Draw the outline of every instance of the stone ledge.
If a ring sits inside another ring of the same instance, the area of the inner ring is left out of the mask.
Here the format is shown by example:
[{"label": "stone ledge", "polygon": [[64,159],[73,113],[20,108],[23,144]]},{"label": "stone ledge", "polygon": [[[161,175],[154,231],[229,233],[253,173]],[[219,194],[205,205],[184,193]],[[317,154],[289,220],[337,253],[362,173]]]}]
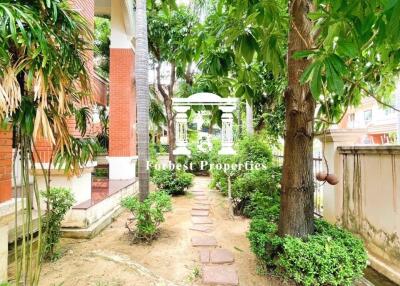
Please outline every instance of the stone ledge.
[{"label": "stone ledge", "polygon": [[400,145],[364,145],[362,146],[342,146],[337,148],[338,152],[341,154],[366,154],[387,155],[400,155]]}]

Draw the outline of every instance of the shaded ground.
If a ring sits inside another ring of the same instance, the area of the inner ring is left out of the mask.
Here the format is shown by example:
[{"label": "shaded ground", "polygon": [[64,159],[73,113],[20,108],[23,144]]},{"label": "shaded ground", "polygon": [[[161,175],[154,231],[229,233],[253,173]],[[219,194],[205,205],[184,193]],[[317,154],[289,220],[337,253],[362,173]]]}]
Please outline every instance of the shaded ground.
[{"label": "shaded ground", "polygon": [[[197,250],[191,246],[190,239],[194,234],[189,229],[191,225],[191,208],[193,204],[193,197],[189,195],[173,198],[173,211],[167,214],[166,222],[162,224],[160,238],[150,245],[131,245],[125,226],[125,222],[130,213],[123,213],[118,219],[93,240],[80,240],[62,239],[62,248],[65,253],[61,259],[53,263],[46,263],[43,268],[41,285],[60,285],[69,286],[92,285],[105,286],[128,285],[169,285],[163,279],[172,281],[179,285],[202,285],[198,275],[201,269]],[[219,244],[234,253],[235,259],[235,265],[238,272],[240,284],[248,286],[259,285],[266,285],[268,279],[257,275],[256,259],[249,249],[249,243],[245,235],[248,228],[249,220],[243,218],[229,219],[226,200],[216,191],[211,191],[210,196],[212,200],[211,211],[215,229],[211,234],[217,238]],[[204,178],[196,178],[194,188],[205,188],[209,181]],[[146,273],[137,268],[136,264],[143,266]]]}]

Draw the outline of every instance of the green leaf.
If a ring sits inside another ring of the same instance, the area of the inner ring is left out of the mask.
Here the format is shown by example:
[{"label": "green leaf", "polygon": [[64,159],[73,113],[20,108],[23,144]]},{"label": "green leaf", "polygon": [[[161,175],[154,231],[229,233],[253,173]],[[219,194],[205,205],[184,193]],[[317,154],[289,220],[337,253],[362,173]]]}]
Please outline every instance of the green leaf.
[{"label": "green leaf", "polygon": [[392,41],[398,41],[398,40],[400,37],[400,1],[397,1],[397,2],[396,6],[394,6],[392,14],[390,20],[388,24],[387,33],[388,37],[392,39]]},{"label": "green leaf", "polygon": [[306,58],[311,55],[315,54],[318,52],[315,50],[305,50],[303,51],[297,51],[293,54],[292,58],[295,59],[301,59]]},{"label": "green leaf", "polygon": [[359,53],[358,47],[355,41],[350,39],[351,40],[341,38],[337,43],[337,52],[345,56],[352,57],[356,57],[360,54]]},{"label": "green leaf", "polygon": [[322,88],[322,75],[321,77],[322,64],[319,62],[318,61],[315,65],[315,66],[312,73],[312,79],[310,83],[310,86],[311,92],[313,96],[316,100],[318,100],[320,96]]},{"label": "green leaf", "polygon": [[311,80],[313,70],[315,67],[317,62],[314,62],[307,66],[303,73],[302,74],[300,78],[300,82],[303,84]]},{"label": "green leaf", "polygon": [[246,36],[242,37],[241,36],[240,47],[240,52],[243,57],[248,64],[250,64],[253,60],[255,51],[257,50],[258,45],[255,39],[251,34],[247,34]]},{"label": "green leaf", "polygon": [[338,73],[335,69],[334,65],[332,62],[331,58],[326,58],[325,62],[324,60],[326,71],[326,77],[328,90],[335,93],[339,95],[342,95],[344,90],[344,83],[342,79]]}]

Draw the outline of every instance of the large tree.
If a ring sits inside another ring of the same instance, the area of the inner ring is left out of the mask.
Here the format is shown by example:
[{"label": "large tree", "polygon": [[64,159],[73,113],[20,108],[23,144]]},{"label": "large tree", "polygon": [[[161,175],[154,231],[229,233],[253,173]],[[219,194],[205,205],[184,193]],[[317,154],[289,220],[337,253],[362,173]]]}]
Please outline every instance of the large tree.
[{"label": "large tree", "polygon": [[227,36],[223,39],[231,43],[234,49],[235,59],[242,57],[249,63],[256,58],[258,62],[262,61],[269,66],[276,79],[287,77],[288,84],[284,96],[286,117],[284,138],[285,142],[279,234],[303,237],[314,232],[313,213],[313,141],[316,131],[320,132],[341,119],[349,107],[357,105],[362,97],[369,96],[374,98],[383,105],[390,105],[390,97],[394,89],[394,82],[399,71],[400,53],[400,29],[398,20],[400,15],[400,0],[394,0],[343,1],[331,0],[278,0],[264,1],[242,0],[218,0],[215,6],[214,21],[221,23],[217,34]]},{"label": "large tree", "polygon": [[137,127],[138,149],[138,166],[139,188],[140,201],[144,201],[147,197],[149,193],[149,171],[147,166],[149,158],[149,118],[150,100],[149,95],[148,72],[149,61],[148,46],[147,17],[146,0],[136,0],[136,54],[135,58],[136,62],[135,66],[137,103]]},{"label": "large tree", "polygon": [[193,46],[191,34],[197,19],[186,6],[177,7],[171,4],[167,5],[163,4],[157,5],[154,3],[149,11],[149,46],[152,58],[155,64],[156,76],[156,91],[163,99],[166,114],[168,133],[169,155],[169,161],[175,162],[175,157],[173,151],[175,147],[175,136],[174,113],[172,106],[172,99],[176,93],[176,85],[179,79],[184,80],[188,85],[192,84],[193,78],[193,67],[192,65],[195,52]]},{"label": "large tree", "polygon": [[307,0],[294,0],[289,2],[289,14],[290,18],[287,61],[288,69],[288,87],[285,94],[286,110],[286,126],[281,208],[279,230],[282,235],[306,236],[314,231],[313,218],[312,143],[315,133],[314,118],[315,108],[318,107],[317,125],[324,128],[340,120],[349,106],[358,104],[362,96],[371,96],[384,105],[389,104],[395,84],[395,79],[400,67],[400,1],[348,1],[320,0],[312,2]]}]

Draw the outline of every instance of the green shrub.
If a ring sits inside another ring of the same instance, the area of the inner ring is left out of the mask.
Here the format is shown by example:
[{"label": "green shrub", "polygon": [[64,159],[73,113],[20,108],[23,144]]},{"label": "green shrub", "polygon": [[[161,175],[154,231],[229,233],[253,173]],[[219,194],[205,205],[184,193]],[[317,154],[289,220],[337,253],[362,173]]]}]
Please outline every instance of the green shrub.
[{"label": "green shrub", "polygon": [[[159,191],[150,193],[147,199],[142,202],[141,203],[137,197],[128,197],[122,200],[122,206],[127,209],[132,213],[133,217],[127,225],[127,227],[133,236],[133,241],[148,241],[154,240],[159,232],[158,225],[165,221],[164,213],[171,210],[171,199],[169,195],[162,191]],[[136,227],[131,227],[133,223]]]},{"label": "green shrub", "polygon": [[[236,208],[236,212],[248,216],[254,216],[252,214],[257,206],[256,200],[258,199],[262,205],[263,201],[259,199],[263,195],[269,197],[276,197],[279,192],[281,176],[281,167],[268,166],[270,167],[266,170],[252,170],[244,173],[235,179],[232,186],[232,194]],[[258,193],[257,197],[253,199],[254,193]]]},{"label": "green shrub", "polygon": [[353,285],[354,281],[363,276],[363,271],[367,265],[367,255],[361,240],[357,238],[349,232],[320,220],[316,220],[316,231],[314,235],[310,235],[307,239],[302,239],[289,236],[282,238],[277,235],[277,223],[271,222],[264,218],[258,217],[252,220],[248,237],[250,241],[252,250],[260,261],[269,269],[282,277],[292,279],[298,284],[307,286],[312,285]]},{"label": "green shrub", "polygon": [[43,254],[46,259],[53,260],[58,258],[59,254],[55,252],[56,247],[59,242],[61,235],[61,223],[64,217],[67,212],[72,206],[74,202],[74,198],[72,193],[70,189],[60,188],[50,188],[49,192],[42,192],[42,194],[45,199],[46,205],[48,206],[48,210],[44,219],[43,224],[43,228],[45,235],[45,241],[43,250]]},{"label": "green shrub", "polygon": [[164,191],[171,195],[179,195],[184,193],[186,189],[190,187],[193,179],[193,175],[189,173],[182,171],[178,171],[167,169],[163,170],[154,170],[152,176],[152,180],[157,186],[160,191]]},{"label": "green shrub", "polygon": [[247,136],[237,142],[237,155],[240,161],[244,162],[246,161],[258,163],[270,163],[273,157],[270,144],[260,135],[256,135],[252,136]]},{"label": "green shrub", "polygon": [[[244,164],[247,162],[255,167],[247,170],[244,168],[231,172],[232,191],[232,195],[235,213],[241,215],[251,216],[250,212],[253,212],[254,204],[251,208],[248,203],[251,203],[253,194],[257,192],[265,193],[267,195],[271,195],[278,192],[280,186],[281,168],[276,166],[274,162],[270,144],[260,135],[245,137],[237,142],[235,148],[238,153],[234,156],[216,156],[217,153],[211,152],[214,162],[225,164]],[[211,187],[219,189],[223,194],[227,195],[228,181],[228,176],[224,170],[211,169],[212,178]],[[258,163],[258,169],[256,166]]]},{"label": "green shrub", "polygon": [[255,191],[251,196],[250,201],[244,208],[243,213],[245,216],[253,218],[260,217],[267,219],[268,221],[277,222],[279,218],[280,206],[280,199],[279,192],[275,192],[273,195],[269,195],[262,191]]}]

